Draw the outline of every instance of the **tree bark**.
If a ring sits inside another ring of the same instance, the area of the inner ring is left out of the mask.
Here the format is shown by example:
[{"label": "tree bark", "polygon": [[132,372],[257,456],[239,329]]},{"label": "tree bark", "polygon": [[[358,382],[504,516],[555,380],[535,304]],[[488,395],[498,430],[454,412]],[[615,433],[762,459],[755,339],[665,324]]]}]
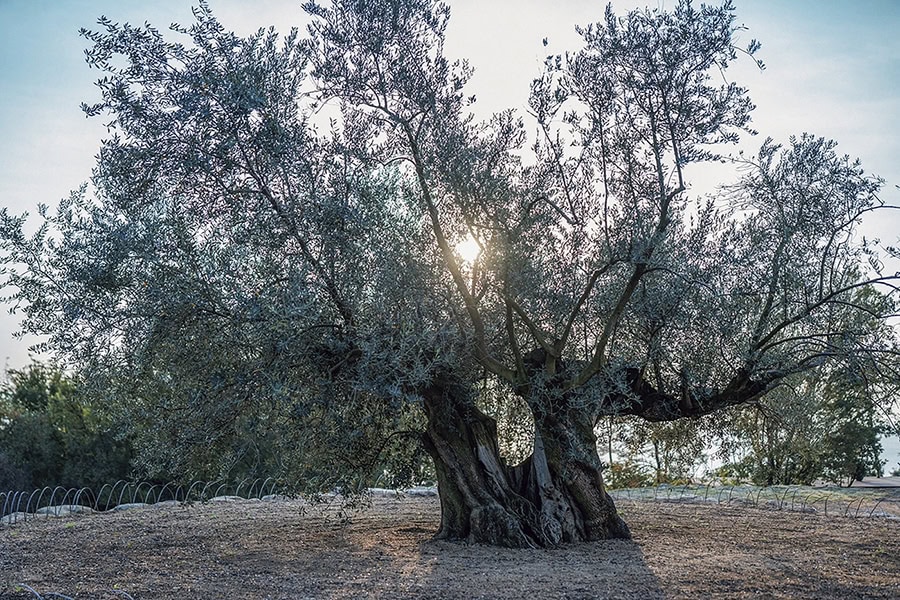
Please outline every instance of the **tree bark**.
[{"label": "tree bark", "polygon": [[[526,496],[539,508],[543,530],[552,543],[588,541],[616,538],[630,538],[630,531],[618,514],[613,500],[606,491],[602,476],[603,467],[598,452],[593,420],[587,411],[557,406],[552,412],[544,412],[540,406],[536,412],[534,452],[528,464],[523,464],[514,475],[521,493]],[[524,477],[523,469],[530,470]]]},{"label": "tree bark", "polygon": [[536,547],[544,545],[538,532],[533,507],[510,486],[508,472],[500,456],[495,421],[477,409],[469,394],[469,390],[455,382],[443,381],[428,388],[422,396],[429,427],[423,435],[424,447],[434,461],[441,504],[441,523],[436,538],[512,547]]},{"label": "tree bark", "polygon": [[631,537],[628,528],[618,515],[603,483],[593,427],[587,418],[547,416],[541,420],[535,431],[535,450],[530,458],[515,467],[507,467],[500,456],[495,421],[476,408],[465,386],[446,380],[430,386],[423,395],[428,426],[423,438],[424,446],[434,460],[441,503],[441,523],[437,538],[511,547],[549,547],[564,543]]}]

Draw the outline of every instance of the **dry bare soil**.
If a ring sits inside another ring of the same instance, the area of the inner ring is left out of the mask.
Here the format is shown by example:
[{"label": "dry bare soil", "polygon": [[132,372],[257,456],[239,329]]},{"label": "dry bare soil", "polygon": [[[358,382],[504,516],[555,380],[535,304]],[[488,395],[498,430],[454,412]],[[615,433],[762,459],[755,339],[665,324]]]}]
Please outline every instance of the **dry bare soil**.
[{"label": "dry bare soil", "polygon": [[63,519],[42,519],[0,528],[0,599],[35,598],[35,594],[13,584],[23,583],[49,598],[53,592],[76,598],[238,598],[242,599],[445,598],[900,598],[900,520],[833,517],[738,507],[698,505],[626,500],[619,505],[633,532],[634,540],[580,544],[548,550],[515,550],[432,541],[440,510],[437,498],[377,497],[370,508],[353,516],[351,524],[343,525],[335,508],[310,507],[299,501],[245,501],[187,506],[152,507],[116,513],[71,516]]}]

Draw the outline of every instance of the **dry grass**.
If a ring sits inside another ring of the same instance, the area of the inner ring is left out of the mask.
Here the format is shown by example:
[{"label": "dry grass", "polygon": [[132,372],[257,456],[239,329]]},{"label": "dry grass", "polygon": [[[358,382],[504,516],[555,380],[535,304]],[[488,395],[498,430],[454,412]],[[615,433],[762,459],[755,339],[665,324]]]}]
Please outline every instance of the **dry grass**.
[{"label": "dry grass", "polygon": [[757,597],[794,598],[900,598],[900,520],[855,519],[736,507],[633,501],[619,502],[634,534],[634,542],[616,541],[576,545],[549,550],[514,550],[431,541],[440,512],[437,498],[376,498],[371,509],[356,515],[351,524],[343,526],[333,508],[311,508],[298,501],[272,502],[248,501],[173,507],[154,507],[124,512],[39,520],[0,529],[0,599],[36,597],[24,588],[15,591],[14,583],[23,583],[45,595],[53,591],[82,600],[93,598],[123,598],[122,591],[137,600],[153,598],[521,598],[734,598]]}]

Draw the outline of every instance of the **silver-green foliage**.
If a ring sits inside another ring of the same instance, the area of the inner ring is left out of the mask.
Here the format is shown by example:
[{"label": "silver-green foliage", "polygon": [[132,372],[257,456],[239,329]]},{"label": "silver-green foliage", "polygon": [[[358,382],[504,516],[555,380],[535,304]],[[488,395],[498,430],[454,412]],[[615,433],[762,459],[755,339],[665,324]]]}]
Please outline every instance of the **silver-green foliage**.
[{"label": "silver-green foliage", "polygon": [[[709,201],[689,195],[687,167],[716,158],[751,125],[748,91],[721,78],[737,55],[733,6],[695,8],[685,0],[672,12],[636,11],[582,28],[583,49],[548,59],[529,96],[536,134],[529,148],[526,122],[510,110],[479,124],[470,113],[469,65],[444,57],[443,41],[450,8],[430,0],[340,0],[303,6],[312,19],[308,35],[263,30],[243,39],[225,30],[202,2],[191,27],[173,26],[174,43],[154,29],[100,21],[101,31],[85,31],[88,63],[102,71],[100,102],[83,108],[110,121],[91,184],[60,204],[34,236],[24,234],[24,218],[2,213],[0,243],[12,297],[25,313],[24,330],[49,335],[47,345],[90,374],[94,385],[128,416],[156,464],[202,472],[239,463],[276,465],[317,481],[357,485],[374,470],[381,449],[422,429],[417,393],[448,370],[469,384],[482,377],[529,401],[528,410],[545,417],[565,405],[596,420],[602,414],[631,413],[656,421],[698,415],[757,398],[794,373],[863,355],[873,365],[897,350],[892,336],[839,325],[870,309],[853,299],[856,290],[883,283],[889,291],[897,278],[877,272],[876,250],[853,234],[863,215],[881,206],[880,183],[824,140],[804,134],[782,147],[768,140],[755,157],[741,158],[742,180]],[[470,235],[483,249],[471,265],[461,260],[454,245]],[[877,320],[894,311],[890,290]]]}]

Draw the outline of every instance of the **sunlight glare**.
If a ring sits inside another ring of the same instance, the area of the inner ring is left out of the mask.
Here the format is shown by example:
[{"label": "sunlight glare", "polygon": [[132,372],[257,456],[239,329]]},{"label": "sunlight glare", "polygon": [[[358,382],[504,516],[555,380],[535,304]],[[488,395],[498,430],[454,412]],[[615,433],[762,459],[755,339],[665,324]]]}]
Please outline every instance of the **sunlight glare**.
[{"label": "sunlight glare", "polygon": [[456,252],[458,255],[466,265],[472,265],[479,257],[481,253],[481,248],[477,240],[470,234],[457,244],[455,248]]}]

